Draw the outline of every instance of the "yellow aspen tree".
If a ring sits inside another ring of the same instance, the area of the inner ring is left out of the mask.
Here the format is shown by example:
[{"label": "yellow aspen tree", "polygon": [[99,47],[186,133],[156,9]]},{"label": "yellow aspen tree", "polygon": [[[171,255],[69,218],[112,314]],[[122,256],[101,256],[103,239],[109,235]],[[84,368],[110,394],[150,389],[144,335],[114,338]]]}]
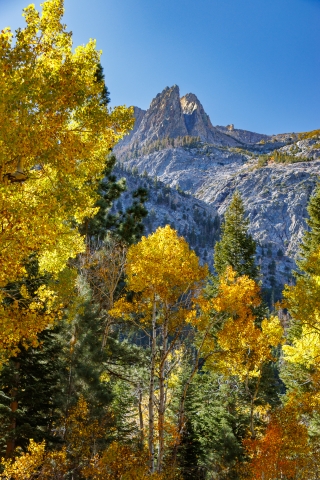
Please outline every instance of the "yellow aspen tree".
[{"label": "yellow aspen tree", "polygon": [[3,469],[1,474],[0,472],[0,479],[5,480],[30,480],[34,479],[43,480],[61,479],[66,478],[69,468],[65,447],[58,451],[45,452],[45,442],[36,443],[31,438],[27,451],[14,460],[10,459],[8,460],[2,459],[1,462]]},{"label": "yellow aspen tree", "polygon": [[[255,323],[254,308],[261,304],[260,289],[256,282],[245,275],[239,277],[231,267],[227,267],[226,271],[220,278],[217,295],[203,304],[202,309],[210,315],[212,319],[220,319],[221,328],[212,335],[208,335],[203,346],[203,352],[209,354],[205,366],[220,372],[227,377],[236,376],[245,385],[246,391],[250,399],[250,426],[251,436],[255,438],[254,419],[254,408],[258,395],[264,364],[275,360],[272,354],[272,347],[278,346],[282,341],[283,329],[278,318],[273,316],[263,320],[260,329]],[[207,323],[199,324],[200,331],[207,327]],[[251,384],[254,388],[249,388]]]},{"label": "yellow aspen tree", "polygon": [[[77,230],[76,226],[96,213],[97,188],[110,150],[133,126],[133,109],[122,106],[109,110],[102,100],[104,83],[97,81],[96,75],[101,52],[97,51],[94,40],[73,50],[71,34],[62,23],[64,9],[62,0],[45,0],[40,14],[32,4],[24,9],[25,27],[16,31],[15,38],[8,27],[0,32],[0,214],[1,221],[0,236],[0,303],[6,298],[5,287],[7,283],[15,281],[25,274],[24,262],[32,252],[37,254],[41,272],[45,271],[56,275],[64,269],[69,258],[84,250],[84,240]],[[6,325],[12,321],[13,314],[8,314],[5,308],[0,311],[1,321],[6,335]],[[27,314],[26,330],[35,331],[37,322],[34,314]]]},{"label": "yellow aspen tree", "polygon": [[320,372],[320,248],[319,251],[311,253],[308,259],[303,263],[306,270],[305,274],[297,277],[296,286],[290,286],[286,285],[283,293],[285,300],[284,304],[288,309],[293,320],[299,323],[300,327],[300,333],[292,339],[291,344],[283,346],[285,360],[293,364],[303,366],[308,369],[312,369],[319,374]]},{"label": "yellow aspen tree", "polygon": [[[150,472],[162,473],[165,448],[166,386],[169,374],[173,367],[168,366],[169,359],[181,341],[182,335],[188,324],[188,319],[192,311],[196,309],[197,295],[208,273],[207,268],[199,265],[199,260],[194,252],[190,250],[187,242],[176,233],[169,225],[163,228],[159,227],[156,232],[148,237],[144,237],[137,245],[130,246],[128,250],[126,270],[127,282],[127,290],[136,293],[132,302],[128,302],[124,297],[117,301],[110,314],[114,316],[122,316],[138,324],[140,328],[144,328],[150,339],[151,355],[150,362],[149,397],[149,424],[148,443],[150,463]],[[157,455],[156,446],[155,409],[156,400],[155,393],[156,386],[159,391],[159,397],[157,403],[158,429]]]}]

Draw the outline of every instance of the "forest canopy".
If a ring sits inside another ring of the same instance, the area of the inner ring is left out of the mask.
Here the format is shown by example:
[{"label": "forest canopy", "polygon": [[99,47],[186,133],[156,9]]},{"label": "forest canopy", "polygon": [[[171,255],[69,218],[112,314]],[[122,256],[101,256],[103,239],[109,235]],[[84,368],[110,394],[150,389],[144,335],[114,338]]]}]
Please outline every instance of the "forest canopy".
[{"label": "forest canopy", "polygon": [[[132,109],[123,106],[109,110],[103,101],[104,83],[96,78],[101,52],[96,50],[95,41],[91,40],[87,45],[77,47],[73,50],[71,34],[62,23],[63,10],[63,0],[51,0],[43,2],[41,15],[32,4],[24,10],[25,28],[17,30],[15,35],[6,27],[0,34],[0,207],[1,222],[0,243],[0,299],[5,301],[8,296],[6,286],[9,282],[20,281],[26,274],[25,260],[32,254],[36,254],[41,272],[46,272],[56,276],[64,270],[69,259],[85,249],[84,238],[75,227],[97,212],[95,205],[98,198],[97,185],[102,177],[108,154],[117,141],[133,127]],[[17,311],[11,312],[19,298],[11,295],[8,301],[12,308],[2,308],[0,312],[0,346],[9,347],[23,337],[28,339],[28,331],[39,331],[45,327],[50,319],[36,314],[50,297],[51,304],[57,294],[42,287],[41,295],[20,316],[15,329],[11,328],[13,318],[17,318]]]},{"label": "forest canopy", "polygon": [[[256,243],[250,233],[250,224],[240,192],[235,191],[223,218],[220,239],[215,245],[212,273],[172,225],[165,224],[144,236],[147,190],[141,186],[127,194],[127,208],[113,204],[126,190],[125,180],[113,174],[117,160],[111,149],[134,127],[133,109],[124,106],[109,108],[109,95],[95,41],[73,49],[71,34],[63,23],[63,0],[45,0],[40,14],[32,4],[23,10],[26,26],[14,34],[6,27],[0,34],[0,478],[4,480],[195,480],[318,480],[320,469],[320,366],[319,357],[320,323],[320,187],[309,202],[309,227],[301,244],[295,285],[285,286],[282,304],[267,306],[263,300],[259,267],[256,261]],[[176,144],[193,145],[200,137],[182,137]],[[175,148],[175,140],[167,138],[165,144]],[[158,141],[147,148],[158,150]]]}]

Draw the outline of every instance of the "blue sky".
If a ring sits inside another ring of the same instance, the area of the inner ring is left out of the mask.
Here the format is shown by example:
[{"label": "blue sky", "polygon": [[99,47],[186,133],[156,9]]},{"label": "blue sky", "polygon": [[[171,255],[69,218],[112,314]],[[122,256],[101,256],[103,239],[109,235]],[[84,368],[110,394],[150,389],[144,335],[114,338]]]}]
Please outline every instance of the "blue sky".
[{"label": "blue sky", "polygon": [[[180,86],[181,95],[191,92],[197,94],[213,124],[225,125],[233,122],[236,127],[269,134],[282,132],[305,131],[320,128],[320,0],[99,0],[65,0],[65,22],[72,31],[75,45],[86,43],[89,38],[97,38],[97,48],[103,50],[102,62],[113,105],[124,104],[147,108],[155,95],[166,87],[175,84]],[[0,28],[24,26],[21,9],[29,4],[28,0],[0,0]],[[40,1],[35,1],[36,8],[40,8]]]}]

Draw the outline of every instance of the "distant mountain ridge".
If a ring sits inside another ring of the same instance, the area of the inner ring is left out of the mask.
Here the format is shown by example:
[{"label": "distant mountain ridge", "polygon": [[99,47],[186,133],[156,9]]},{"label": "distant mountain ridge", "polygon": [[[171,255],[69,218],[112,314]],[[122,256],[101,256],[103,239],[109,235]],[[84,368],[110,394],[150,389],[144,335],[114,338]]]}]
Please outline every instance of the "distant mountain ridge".
[{"label": "distant mountain ridge", "polygon": [[[166,187],[179,189],[206,203],[222,217],[236,188],[241,193],[250,222],[250,231],[258,243],[257,261],[261,266],[265,288],[270,290],[272,298],[276,298],[275,293],[281,291],[283,284],[292,281],[291,271],[294,266],[294,259],[304,231],[307,227],[306,221],[307,215],[306,206],[320,175],[320,130],[303,134],[289,133],[266,135],[235,128],[231,125],[214,127],[197,96],[191,93],[180,98],[179,86],[166,88],[153,99],[148,110],[134,108],[136,121],[133,131],[115,147],[115,152],[119,163],[125,165],[126,171],[160,180]],[[174,213],[176,227],[179,231],[180,214],[179,207]],[[207,250],[200,239],[197,244],[200,256]],[[157,208],[157,202],[150,199],[151,203]]]},{"label": "distant mountain ridge", "polygon": [[150,142],[168,137],[173,138],[188,136],[199,137],[201,141],[221,146],[228,146],[230,147],[243,146],[243,143],[256,143],[262,140],[270,140],[271,136],[236,129],[228,130],[227,127],[213,126],[210,119],[196,95],[192,93],[187,94],[180,99],[179,86],[175,85],[170,88],[167,87],[153,99],[148,110],[143,110],[138,107],[134,107],[134,113],[136,121],[133,131],[121,143],[122,146],[132,143],[138,143],[142,145],[147,142]]}]

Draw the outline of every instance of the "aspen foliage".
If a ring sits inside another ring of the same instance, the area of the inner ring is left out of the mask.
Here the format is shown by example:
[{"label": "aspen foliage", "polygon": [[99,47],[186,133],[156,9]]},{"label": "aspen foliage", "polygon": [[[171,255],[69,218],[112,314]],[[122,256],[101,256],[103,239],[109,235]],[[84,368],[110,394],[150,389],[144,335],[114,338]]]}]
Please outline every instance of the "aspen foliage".
[{"label": "aspen foliage", "polygon": [[190,249],[186,241],[175,232],[168,224],[165,228],[159,227],[156,232],[148,237],[143,237],[137,245],[133,245],[128,249],[126,269],[127,290],[137,293],[132,302],[128,302],[124,296],[115,303],[114,307],[109,313],[115,317],[123,316],[129,319],[132,312],[141,315],[140,320],[142,325],[150,325],[152,316],[153,302],[154,297],[157,304],[158,317],[157,323],[161,324],[164,320],[166,310],[170,313],[169,330],[173,330],[185,321],[186,315],[190,315],[191,305],[181,300],[180,308],[172,308],[180,299],[181,295],[187,295],[195,305],[197,293],[208,272],[207,267],[199,265],[199,260],[195,253]]},{"label": "aspen foliage", "polygon": [[228,376],[238,376],[241,381],[251,378],[260,377],[264,363],[274,360],[271,349],[282,342],[283,330],[277,317],[272,316],[263,320],[260,328],[256,326],[254,308],[260,305],[261,301],[259,293],[260,289],[256,282],[245,275],[239,277],[232,267],[227,267],[225,273],[221,276],[217,295],[211,299],[203,306],[203,310],[214,316],[218,316],[222,314],[224,318],[222,327],[214,337],[209,336],[204,346],[204,351],[208,353],[215,352],[209,356],[206,364]]},{"label": "aspen foliage", "polygon": [[22,454],[13,461],[12,459],[6,460],[2,459],[3,472],[0,475],[1,480],[30,480],[34,479],[45,480],[50,480],[54,479],[59,480],[65,478],[68,470],[68,465],[66,451],[65,447],[59,451],[47,452],[45,442],[37,443],[31,439],[28,448],[27,452]]},{"label": "aspen foliage", "polygon": [[271,480],[279,478],[285,478],[292,479],[299,478],[306,480],[311,477],[304,475],[304,472],[307,468],[307,461],[310,450],[308,442],[308,430],[305,424],[298,421],[299,415],[296,409],[292,405],[288,405],[287,407],[273,414],[264,436],[258,439],[249,439],[244,441],[248,453],[252,458],[249,470],[250,474],[250,478],[258,480]]},{"label": "aspen foliage", "polygon": [[189,247],[186,241],[177,235],[177,232],[168,226],[159,229],[148,237],[143,237],[137,245],[130,246],[128,250],[126,267],[127,291],[135,294],[130,302],[125,296],[115,302],[114,306],[108,313],[115,318],[120,317],[139,325],[150,338],[151,349],[150,356],[148,426],[148,441],[149,467],[152,474],[163,474],[165,462],[165,446],[171,442],[176,445],[177,429],[171,423],[167,416],[168,394],[168,382],[173,380],[174,369],[178,368],[179,362],[172,361],[172,355],[180,350],[180,343],[184,337],[188,321],[195,316],[197,308],[197,299],[208,272],[207,266],[200,266],[198,257]]},{"label": "aspen foliage", "polygon": [[285,300],[285,306],[287,306],[294,320],[300,324],[300,333],[292,339],[291,344],[285,345],[283,349],[286,361],[310,368],[316,368],[318,372],[320,369],[320,349],[319,345],[320,337],[320,250],[310,254],[308,259],[303,264],[308,271],[312,269],[312,273],[307,273],[297,277],[296,286],[286,286],[284,292]]},{"label": "aspen foliage", "polygon": [[320,320],[320,207],[320,189],[319,185],[311,198],[308,207],[309,219],[307,220],[310,230],[305,232],[300,248],[298,260],[298,265],[301,271],[296,274],[296,286],[285,286],[284,293],[285,302],[284,304],[288,309],[296,327],[287,345],[283,347],[285,358],[289,363],[312,369],[319,374],[320,368],[319,360]]},{"label": "aspen foliage", "polygon": [[[25,275],[25,261],[30,254],[37,254],[41,271],[57,275],[64,269],[69,258],[84,250],[84,240],[75,227],[96,213],[97,185],[102,175],[109,150],[133,127],[132,109],[122,106],[109,110],[102,101],[104,83],[97,81],[96,75],[101,53],[96,50],[95,40],[91,40],[85,45],[72,49],[72,37],[62,22],[64,10],[63,0],[47,0],[42,5],[41,14],[31,5],[24,9],[25,28],[17,30],[14,36],[9,27],[2,30],[0,36],[0,213],[1,220],[0,241],[0,302],[6,298],[5,286],[10,282],[17,281]],[[3,331],[8,333],[7,343],[16,343],[16,338],[27,338],[50,323],[50,318],[38,317],[36,308],[18,312],[15,305],[10,313],[3,306],[0,313]],[[10,324],[16,316],[14,326],[10,329]]]},{"label": "aspen foliage", "polygon": [[90,463],[82,472],[85,476],[85,478],[89,478],[93,480],[145,480],[149,479],[156,480],[179,480],[180,477],[169,469],[165,473],[161,474],[156,473],[150,474],[148,466],[148,453],[146,450],[138,451],[127,445],[122,445],[118,442],[113,442],[101,455],[97,455],[92,459]]}]

